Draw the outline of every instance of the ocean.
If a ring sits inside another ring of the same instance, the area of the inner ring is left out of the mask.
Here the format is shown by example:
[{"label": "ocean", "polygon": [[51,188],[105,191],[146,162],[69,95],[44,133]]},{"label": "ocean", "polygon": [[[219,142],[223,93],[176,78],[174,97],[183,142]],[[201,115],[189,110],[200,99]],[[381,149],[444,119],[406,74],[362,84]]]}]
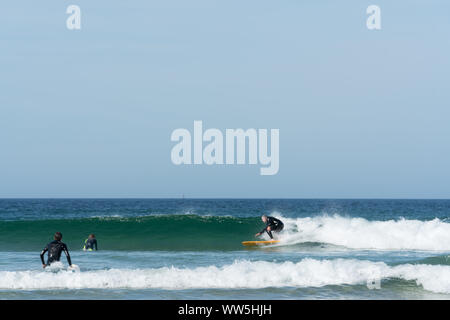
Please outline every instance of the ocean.
[{"label": "ocean", "polygon": [[[450,200],[397,200],[219,199],[0,199],[0,299],[450,299]],[[254,235],[264,227],[260,217],[263,213],[282,219],[286,227],[279,235],[280,243],[270,246],[251,248],[242,246],[242,241],[255,239]],[[63,253],[61,262],[42,270],[39,253],[59,230],[78,269],[69,270]],[[94,233],[98,241],[99,252],[82,252],[84,241],[90,233]]]}]

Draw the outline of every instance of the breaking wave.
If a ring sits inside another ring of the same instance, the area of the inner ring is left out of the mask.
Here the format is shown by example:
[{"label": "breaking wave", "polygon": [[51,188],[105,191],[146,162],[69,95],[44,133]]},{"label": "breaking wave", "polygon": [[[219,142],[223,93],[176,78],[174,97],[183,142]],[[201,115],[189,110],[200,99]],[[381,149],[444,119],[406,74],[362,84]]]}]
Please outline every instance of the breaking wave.
[{"label": "breaking wave", "polygon": [[[254,234],[262,229],[263,225],[259,217],[246,218],[225,216],[204,216],[189,214],[185,215],[160,215],[136,217],[98,217],[94,218],[21,221],[0,221],[0,251],[31,251],[40,250],[51,238],[55,231],[62,231],[64,240],[72,250],[80,249],[88,233],[96,233],[100,250],[167,250],[171,251],[184,250],[244,250],[241,241],[254,239]],[[281,246],[301,244],[327,244],[354,249],[399,250],[425,250],[446,251],[450,250],[450,223],[437,219],[425,221],[400,219],[398,220],[372,221],[361,218],[338,216],[320,216],[300,218],[286,218],[274,213],[285,222],[285,228],[280,236]]]},{"label": "breaking wave", "polygon": [[374,262],[362,260],[348,259],[320,260],[307,258],[297,262],[285,262],[279,263],[273,262],[240,260],[228,265],[187,268],[168,267],[147,269],[116,269],[74,272],[62,270],[58,272],[46,271],[0,271],[0,289],[46,290],[55,289],[116,289],[120,288],[135,289],[150,289],[155,288],[173,290],[210,288],[242,289],[246,288],[255,289],[271,287],[319,287],[331,285],[337,286],[348,285],[366,285],[380,279],[382,287],[386,281],[397,280],[397,286],[408,281],[412,281],[418,286],[428,291],[439,293],[450,293],[450,266],[418,264],[403,264],[395,266],[390,266],[382,262]]}]

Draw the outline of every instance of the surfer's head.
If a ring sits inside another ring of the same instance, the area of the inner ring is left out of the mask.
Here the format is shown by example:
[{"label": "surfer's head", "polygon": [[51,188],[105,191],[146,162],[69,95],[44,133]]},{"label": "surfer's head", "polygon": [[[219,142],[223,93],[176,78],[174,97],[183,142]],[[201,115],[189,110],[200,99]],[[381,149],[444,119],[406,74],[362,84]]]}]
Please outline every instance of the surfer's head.
[{"label": "surfer's head", "polygon": [[94,239],[95,238],[95,234],[91,234],[90,233],[89,238]]},{"label": "surfer's head", "polygon": [[60,232],[56,232],[54,235],[54,239],[58,241],[62,240],[62,233]]},{"label": "surfer's head", "polygon": [[263,215],[262,214],[261,219],[265,224],[267,220],[267,215]]}]

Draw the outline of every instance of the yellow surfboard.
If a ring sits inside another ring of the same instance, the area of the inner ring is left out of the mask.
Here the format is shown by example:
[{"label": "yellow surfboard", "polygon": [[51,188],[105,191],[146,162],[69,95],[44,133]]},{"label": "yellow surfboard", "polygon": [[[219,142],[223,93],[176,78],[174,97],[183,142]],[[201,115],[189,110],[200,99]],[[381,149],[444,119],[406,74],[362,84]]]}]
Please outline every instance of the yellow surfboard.
[{"label": "yellow surfboard", "polygon": [[268,240],[264,241],[244,241],[241,243],[245,246],[255,246],[266,245],[270,245],[275,244],[281,242],[278,240]]}]

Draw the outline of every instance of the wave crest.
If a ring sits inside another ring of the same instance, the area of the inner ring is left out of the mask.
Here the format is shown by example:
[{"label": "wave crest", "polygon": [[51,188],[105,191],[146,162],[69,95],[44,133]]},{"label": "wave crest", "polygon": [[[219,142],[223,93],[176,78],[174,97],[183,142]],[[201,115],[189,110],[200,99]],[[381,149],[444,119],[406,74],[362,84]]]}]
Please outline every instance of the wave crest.
[{"label": "wave crest", "polygon": [[421,264],[405,264],[394,266],[389,266],[382,262],[375,262],[351,259],[318,260],[309,258],[296,262],[286,262],[280,263],[261,261],[250,261],[244,260],[220,267],[216,266],[199,267],[190,269],[170,267],[147,269],[116,269],[78,272],[62,271],[56,273],[41,271],[0,271],[0,289],[48,290],[53,289],[117,289],[121,288],[138,289],[149,289],[154,288],[171,290],[213,288],[242,289],[247,288],[256,289],[270,287],[320,287],[330,285],[364,285],[375,279],[388,279],[392,278],[410,281],[414,281],[426,290],[438,293],[450,293],[450,266],[429,265]]},{"label": "wave crest", "polygon": [[443,251],[450,250],[450,224],[436,218],[430,221],[410,220],[403,219],[382,221],[370,221],[363,218],[352,218],[336,215],[332,216],[326,216],[310,217],[294,219],[284,218],[285,224],[287,227],[282,242],[292,244],[304,242],[314,242],[325,243],[357,249],[406,250],[432,250]]}]

